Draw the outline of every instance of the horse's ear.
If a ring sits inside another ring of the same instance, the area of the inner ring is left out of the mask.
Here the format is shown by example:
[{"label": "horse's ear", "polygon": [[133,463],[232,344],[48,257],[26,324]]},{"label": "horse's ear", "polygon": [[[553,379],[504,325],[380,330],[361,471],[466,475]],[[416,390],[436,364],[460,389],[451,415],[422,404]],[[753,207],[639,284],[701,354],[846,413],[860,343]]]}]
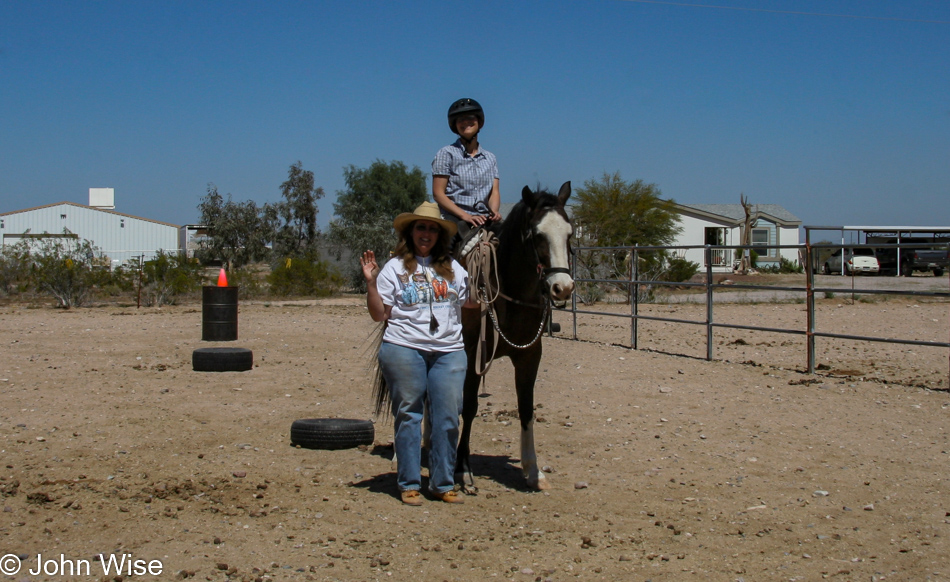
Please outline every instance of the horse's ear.
[{"label": "horse's ear", "polygon": [[558,201],[561,206],[565,205],[571,193],[571,182],[567,180],[561,187],[558,194]]},{"label": "horse's ear", "polygon": [[526,185],[522,191],[522,199],[525,204],[530,208],[534,207],[538,198],[538,194],[534,192]]}]

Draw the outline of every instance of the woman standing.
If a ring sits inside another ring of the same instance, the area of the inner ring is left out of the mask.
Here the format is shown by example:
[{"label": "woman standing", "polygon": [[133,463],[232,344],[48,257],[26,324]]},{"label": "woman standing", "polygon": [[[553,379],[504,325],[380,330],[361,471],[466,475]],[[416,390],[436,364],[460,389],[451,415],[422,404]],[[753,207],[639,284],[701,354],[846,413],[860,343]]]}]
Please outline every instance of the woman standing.
[{"label": "woman standing", "polygon": [[448,110],[448,121],[451,131],[459,136],[453,144],[444,147],[438,151],[432,163],[433,196],[442,211],[442,216],[458,224],[462,237],[469,229],[482,226],[489,222],[502,219],[499,213],[500,205],[499,178],[496,158],[492,153],[480,147],[478,135],[485,122],[484,110],[475,99],[463,98],[453,103]]},{"label": "woman standing", "polygon": [[442,219],[437,204],[424,202],[411,213],[399,214],[392,223],[400,238],[393,257],[380,269],[372,251],[365,251],[361,258],[362,271],[367,283],[367,306],[373,320],[387,322],[378,356],[379,365],[390,391],[394,420],[397,481],[403,503],[421,506],[421,453],[423,412],[429,414],[432,427],[429,449],[429,490],[435,498],[451,503],[462,503],[463,499],[454,488],[454,471],[459,430],[459,418],[467,361],[462,339],[461,308],[468,298],[467,273],[449,254],[450,241],[457,231],[455,223]]}]

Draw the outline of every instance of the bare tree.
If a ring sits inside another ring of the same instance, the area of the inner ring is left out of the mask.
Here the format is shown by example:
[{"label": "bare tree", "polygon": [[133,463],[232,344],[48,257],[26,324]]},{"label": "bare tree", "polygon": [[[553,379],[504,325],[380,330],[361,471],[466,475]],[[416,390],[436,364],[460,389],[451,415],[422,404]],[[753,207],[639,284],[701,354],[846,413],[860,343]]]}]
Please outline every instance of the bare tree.
[{"label": "bare tree", "polygon": [[[741,228],[740,243],[743,246],[751,246],[752,216],[752,207],[747,198],[744,194],[740,194],[740,202],[743,208],[745,215],[743,227]],[[745,248],[741,250],[742,256],[737,273],[743,275],[748,274],[751,267],[750,249]]]}]

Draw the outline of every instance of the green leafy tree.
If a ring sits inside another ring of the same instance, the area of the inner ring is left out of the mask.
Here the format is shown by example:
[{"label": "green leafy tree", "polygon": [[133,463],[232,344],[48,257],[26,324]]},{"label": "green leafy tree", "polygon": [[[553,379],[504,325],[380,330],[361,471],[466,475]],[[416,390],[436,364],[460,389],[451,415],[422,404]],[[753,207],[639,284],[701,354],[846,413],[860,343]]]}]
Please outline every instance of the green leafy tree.
[{"label": "green leafy tree", "polygon": [[661,199],[661,192],[655,184],[645,184],[641,179],[630,183],[623,180],[619,173],[611,174],[605,173],[600,181],[589,180],[575,192],[574,221],[584,229],[584,235],[600,246],[630,246],[636,244],[643,246],[659,246],[672,244],[682,229],[678,225],[678,217],[673,200]]},{"label": "green leafy tree", "polygon": [[396,235],[392,228],[392,221],[399,213],[410,212],[427,199],[426,174],[414,166],[410,171],[404,163],[397,161],[387,163],[377,159],[369,168],[358,168],[352,165],[344,169],[346,189],[337,193],[337,201],[334,205],[335,218],[330,225],[330,238],[338,247],[337,257],[351,258],[352,266],[345,269],[356,288],[361,290],[366,287],[356,260],[357,256],[365,250],[373,250],[381,260],[385,260],[396,244]]},{"label": "green leafy tree", "polygon": [[[640,180],[629,182],[623,180],[618,172],[613,174],[604,173],[600,180],[588,180],[576,191],[573,215],[582,245],[603,247],[656,246],[672,245],[680,231],[674,200],[661,199],[661,190],[654,184],[647,184]],[[583,278],[618,279],[630,280],[633,259],[627,250],[587,251],[578,254],[577,266]],[[671,253],[663,251],[638,251],[637,278],[641,280],[665,280],[691,272],[690,266],[677,262]],[[643,299],[650,299],[655,295],[652,286],[641,286],[637,290]],[[599,294],[590,289],[588,295],[596,298]],[[617,284],[618,289],[629,286]]]},{"label": "green leafy tree", "polygon": [[263,212],[263,220],[274,234],[273,245],[274,254],[280,258],[305,256],[316,252],[319,235],[317,220],[318,208],[316,202],[324,196],[323,188],[315,187],[314,173],[302,169],[302,163],[299,161],[289,167],[287,180],[281,185],[283,201],[265,206]]},{"label": "green leafy tree", "polygon": [[58,306],[67,309],[81,306],[91,295],[96,285],[108,279],[108,260],[92,242],[73,235],[68,230],[64,230],[63,236],[53,236],[38,238],[31,250],[33,284],[38,291],[52,296],[57,300]]},{"label": "green leafy tree", "polygon": [[237,203],[232,201],[230,194],[226,198],[220,195],[215,184],[209,184],[206,196],[202,198],[198,206],[201,222],[209,228],[209,235],[195,252],[202,262],[220,260],[226,263],[229,268],[239,268],[251,262],[266,260],[269,256],[270,250],[267,245],[273,238],[273,232],[253,200]]}]

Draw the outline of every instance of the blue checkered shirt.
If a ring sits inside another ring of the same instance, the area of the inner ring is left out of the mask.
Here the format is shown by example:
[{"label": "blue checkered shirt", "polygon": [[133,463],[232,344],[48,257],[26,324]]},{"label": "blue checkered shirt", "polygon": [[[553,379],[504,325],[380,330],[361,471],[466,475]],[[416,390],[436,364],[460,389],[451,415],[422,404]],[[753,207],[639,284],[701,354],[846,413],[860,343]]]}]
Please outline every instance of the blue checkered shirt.
[{"label": "blue checkered shirt", "polygon": [[[446,196],[462,209],[471,214],[487,215],[491,212],[487,205],[494,181],[499,177],[495,155],[480,147],[476,156],[468,156],[460,140],[444,147],[438,151],[432,163],[432,176],[445,176],[449,179],[446,188]],[[443,210],[443,217],[448,214]]]}]

